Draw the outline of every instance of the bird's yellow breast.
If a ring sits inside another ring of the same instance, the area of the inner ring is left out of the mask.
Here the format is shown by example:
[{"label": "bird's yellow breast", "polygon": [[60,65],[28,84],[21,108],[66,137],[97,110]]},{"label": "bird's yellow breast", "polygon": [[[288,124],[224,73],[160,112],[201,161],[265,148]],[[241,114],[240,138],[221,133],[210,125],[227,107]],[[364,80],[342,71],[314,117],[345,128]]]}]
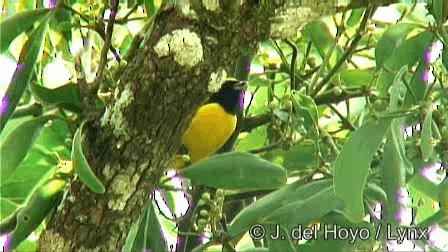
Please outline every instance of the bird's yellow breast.
[{"label": "bird's yellow breast", "polygon": [[182,137],[182,142],[188,150],[189,155],[192,163],[196,162],[213,154],[223,146],[235,130],[237,121],[236,116],[228,113],[217,103],[210,103],[200,107],[194,116],[189,127]]}]

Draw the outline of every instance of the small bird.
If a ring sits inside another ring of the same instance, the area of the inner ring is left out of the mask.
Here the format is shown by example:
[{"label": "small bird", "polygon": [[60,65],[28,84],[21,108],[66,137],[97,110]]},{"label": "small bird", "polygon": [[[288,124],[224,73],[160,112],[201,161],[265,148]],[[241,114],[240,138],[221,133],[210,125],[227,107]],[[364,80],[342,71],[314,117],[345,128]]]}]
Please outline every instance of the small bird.
[{"label": "small bird", "polygon": [[247,82],[234,79],[228,79],[222,85],[219,91],[211,96],[208,101],[197,110],[189,126],[182,137],[182,144],[189,156],[191,163],[195,163],[212,155],[220,149],[227,141],[233,133],[236,127],[237,121],[237,112],[243,105],[244,90],[247,88]]}]

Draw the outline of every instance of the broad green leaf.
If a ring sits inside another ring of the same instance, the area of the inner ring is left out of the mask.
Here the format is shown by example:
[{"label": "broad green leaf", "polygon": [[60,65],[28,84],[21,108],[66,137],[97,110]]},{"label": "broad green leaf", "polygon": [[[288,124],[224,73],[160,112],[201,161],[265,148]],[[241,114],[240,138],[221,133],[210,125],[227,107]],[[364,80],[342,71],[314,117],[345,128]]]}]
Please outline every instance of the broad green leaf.
[{"label": "broad green leaf", "polygon": [[32,82],[31,81],[30,86],[31,90],[36,99],[44,104],[55,105],[63,108],[77,113],[81,112],[80,103],[77,84],[73,83],[69,83],[65,85],[58,87],[54,89],[50,89]]},{"label": "broad green leaf", "polygon": [[[384,64],[392,71],[381,71],[380,76],[377,83],[377,91],[379,92],[379,96],[386,96],[390,86],[393,82],[395,75],[404,65],[408,65],[410,70],[419,60],[425,60],[425,54],[431,42],[433,37],[432,33],[428,31],[424,31],[413,37],[406,40],[395,52],[392,56],[388,58]],[[421,81],[421,75],[416,74],[412,81],[416,83],[411,85],[418,87],[417,81]],[[419,94],[415,94],[418,96]],[[408,99],[412,97],[406,98]]]},{"label": "broad green leaf", "polygon": [[263,147],[266,141],[267,135],[267,126],[261,126],[254,129],[245,136],[238,140],[238,143],[235,148],[236,151],[244,152]]},{"label": "broad green leaf", "polygon": [[[48,122],[42,130],[38,137],[24,159],[16,169],[12,175],[5,179],[2,178],[0,186],[0,194],[5,198],[18,204],[24,203],[36,186],[42,183],[55,173],[55,169],[58,161],[54,153],[57,152],[62,158],[66,160],[70,158],[70,154],[71,144],[65,142],[66,138],[72,138],[66,120],[53,120]],[[25,117],[26,120],[18,119],[13,119],[7,126],[1,136],[3,141],[3,134],[12,125],[19,125],[23,122],[30,119]]]},{"label": "broad green leaf", "polygon": [[423,158],[426,162],[434,151],[433,139],[432,134],[432,109],[429,109],[426,115],[425,116],[424,121],[422,126],[421,141],[421,145],[420,143]]},{"label": "broad green leaf", "polygon": [[400,43],[400,47],[396,48],[392,55],[385,62],[386,66],[393,70],[399,70],[402,66],[406,64],[410,67],[412,66],[420,60],[424,60],[425,54],[429,47],[431,43],[434,36],[430,31],[424,31],[408,39],[402,43]]},{"label": "broad green leaf", "polygon": [[2,143],[0,147],[1,159],[1,178],[2,182],[6,180],[16,169],[25,157],[36,139],[39,135],[44,125],[49,119],[46,115],[41,117],[35,118],[23,122],[7,135],[5,139]]},{"label": "broad green leaf", "polygon": [[[34,30],[23,47],[20,55],[17,67],[12,77],[12,79],[6,91],[1,104],[7,104],[6,108],[0,119],[0,132],[1,132],[12,114],[28,84],[33,73],[35,65],[41,52],[45,36],[47,32],[47,28],[50,15]],[[2,32],[2,34],[6,32]]]},{"label": "broad green leaf", "polygon": [[370,121],[365,123],[350,136],[344,145],[335,163],[334,183],[335,187],[336,195],[342,199],[345,204],[344,215],[351,221],[355,223],[359,222],[364,218],[363,193],[371,162],[375,153],[380,146],[389,128],[391,120],[380,120],[378,121]]},{"label": "broad green leaf", "polygon": [[414,25],[401,23],[392,26],[387,29],[383,34],[376,46],[375,53],[376,64],[377,68],[381,68],[387,59],[393,55],[403,44],[407,36],[415,27]]},{"label": "broad green leaf", "polygon": [[[285,186],[276,191],[269,194],[258,200],[242,210],[235,218],[229,226],[228,232],[231,237],[234,237],[245,232],[252,226],[256,224],[266,224],[265,219],[269,216],[276,210],[294,202],[303,202],[312,197],[320,192],[325,191],[329,188],[333,188],[331,180],[323,180],[319,181],[315,181],[305,185],[298,182],[293,183]],[[304,220],[299,224],[307,225]],[[299,217],[301,215],[296,213]],[[294,223],[296,226],[298,223]]]},{"label": "broad green leaf", "polygon": [[101,194],[105,192],[105,188],[101,181],[95,175],[88,163],[84,155],[83,151],[83,147],[84,137],[82,132],[84,124],[86,123],[82,123],[77,130],[74,137],[73,142],[72,148],[71,159],[73,162],[73,167],[82,182],[91,190],[96,193],[100,193]]},{"label": "broad green leaf", "polygon": [[[284,227],[277,224],[267,224],[263,225],[266,231],[266,234],[265,239],[266,237],[268,247],[270,251],[294,252],[295,252],[295,250],[294,246],[291,242],[292,239],[288,238],[290,236],[288,230]],[[279,238],[275,237],[275,235],[279,236]],[[272,234],[274,238],[271,237]]]},{"label": "broad green leaf", "polygon": [[306,225],[311,222],[319,219],[331,212],[335,210],[342,209],[343,203],[337,198],[333,185],[326,188],[305,199],[297,197],[289,203],[283,206],[280,206],[267,216],[261,219],[261,223],[277,223],[290,229],[299,224]]},{"label": "broad green leaf", "polygon": [[27,11],[16,14],[5,19],[0,23],[0,53],[1,53],[8,49],[9,45],[13,40],[15,38],[20,34],[25,31],[29,28],[36,22],[42,20],[51,9],[39,9],[37,10]]},{"label": "broad green leaf", "polygon": [[191,180],[192,184],[203,185],[215,188],[219,188],[231,190],[242,190],[246,191],[257,190],[265,190],[276,189],[286,184],[287,175],[284,168],[268,161],[260,158],[252,154],[240,152],[231,152],[213,156],[206,160],[201,161],[188,167],[181,172],[182,176]]},{"label": "broad green leaf", "polygon": [[340,82],[343,87],[353,88],[351,87],[361,87],[369,85],[372,82],[374,74],[374,69],[370,68],[366,69],[349,69],[341,71],[338,73],[333,77],[333,81],[337,82],[341,81]]},{"label": "broad green leaf", "polygon": [[2,220],[4,219],[14,212],[19,205],[14,202],[13,202],[6,198],[2,197],[0,197],[0,202],[1,206],[0,211],[0,220]]},{"label": "broad green leaf", "polygon": [[365,10],[364,8],[357,8],[359,9],[354,9],[352,10],[350,15],[346,22],[346,24],[348,27],[352,27],[358,24],[359,24],[360,21],[362,17]]},{"label": "broad green leaf", "polygon": [[[280,165],[286,169],[290,172],[292,171],[303,170],[310,167],[314,166],[316,162],[317,149],[315,144],[310,141],[303,141],[298,144],[293,146],[287,150],[281,149],[277,149],[266,153],[264,157],[271,161]],[[326,158],[326,151],[328,148],[327,146],[322,144],[320,147],[323,157],[321,158]]]}]

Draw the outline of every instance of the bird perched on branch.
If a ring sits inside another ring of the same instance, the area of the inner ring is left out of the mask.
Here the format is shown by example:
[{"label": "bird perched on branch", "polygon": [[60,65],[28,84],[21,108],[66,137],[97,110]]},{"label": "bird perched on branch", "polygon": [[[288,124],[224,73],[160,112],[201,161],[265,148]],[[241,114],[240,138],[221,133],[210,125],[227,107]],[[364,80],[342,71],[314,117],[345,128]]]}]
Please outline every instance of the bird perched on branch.
[{"label": "bird perched on branch", "polygon": [[[227,79],[222,85],[219,91],[213,94],[205,104],[199,107],[192,119],[191,123],[185,132],[182,138],[182,143],[184,151],[188,154],[191,163],[195,163],[212,155],[218,151],[228,140],[235,130],[237,122],[237,111],[242,108],[243,104],[244,91],[247,86],[247,82],[234,79]],[[177,169],[181,169],[185,165],[180,165],[176,160],[174,165]],[[183,160],[184,163],[188,160]]]}]

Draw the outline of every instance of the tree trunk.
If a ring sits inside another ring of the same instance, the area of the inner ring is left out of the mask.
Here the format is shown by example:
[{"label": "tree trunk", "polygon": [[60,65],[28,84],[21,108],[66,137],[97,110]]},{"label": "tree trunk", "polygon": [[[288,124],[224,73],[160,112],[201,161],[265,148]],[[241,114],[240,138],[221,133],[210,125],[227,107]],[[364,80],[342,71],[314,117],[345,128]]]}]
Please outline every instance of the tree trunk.
[{"label": "tree trunk", "polygon": [[[224,70],[228,73],[232,73],[234,64],[243,49],[251,50],[255,49],[258,41],[269,36],[271,26],[269,18],[274,16],[275,7],[283,1],[244,1],[243,7],[238,4],[242,1],[231,0],[222,1],[219,10],[215,10],[210,6],[202,6],[203,1],[192,1],[191,10],[166,7],[160,12],[155,21],[152,33],[128,64],[120,79],[114,101],[110,103],[101,117],[87,125],[84,130],[87,134],[84,151],[91,167],[106,187],[106,194],[96,194],[92,192],[77,179],[72,181],[62,205],[50,220],[40,238],[40,251],[71,251],[75,250],[110,251],[120,250],[132,224],[138,217],[153,190],[157,187],[165,166],[178,148],[181,136],[198,106],[207,98],[210,78]],[[181,45],[173,40],[158,44],[165,35],[174,36],[174,33],[185,37]],[[199,44],[190,43],[196,36],[200,39]],[[310,19],[306,16],[302,16],[302,22]],[[195,63],[195,57],[200,57],[200,61]]]}]

